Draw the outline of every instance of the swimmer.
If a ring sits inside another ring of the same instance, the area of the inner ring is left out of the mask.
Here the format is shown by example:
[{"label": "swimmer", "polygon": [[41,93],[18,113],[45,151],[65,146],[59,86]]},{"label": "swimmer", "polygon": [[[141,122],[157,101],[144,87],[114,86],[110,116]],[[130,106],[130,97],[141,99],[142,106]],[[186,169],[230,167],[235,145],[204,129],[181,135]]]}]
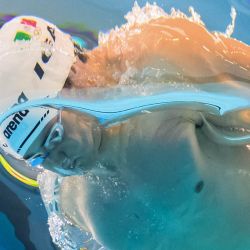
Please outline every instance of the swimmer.
[{"label": "swimmer", "polygon": [[[195,125],[200,122],[200,117],[194,112],[189,113],[175,109],[137,117],[121,124],[103,129],[93,120],[79,113],[67,111],[56,112],[42,108],[37,110],[27,110],[7,120],[3,127],[4,148],[28,160],[35,159],[36,153],[46,150],[50,153],[44,157],[43,166],[68,177],[64,178],[60,187],[60,206],[68,220],[80,228],[91,232],[97,241],[109,249],[169,249],[185,245],[189,249],[209,249],[211,245],[210,238],[206,241],[204,235],[214,235],[215,228],[217,236],[225,233],[225,229],[217,226],[217,220],[211,220],[210,210],[214,212],[221,225],[230,220],[240,206],[245,208],[244,199],[237,199],[237,206],[228,212],[228,200],[225,201],[227,187],[237,197],[239,190],[243,191],[239,175],[237,180],[224,175],[225,160],[229,170],[234,171],[239,161],[243,169],[248,169],[249,153],[246,160],[245,147],[221,149],[212,143],[202,144],[207,139],[199,133]],[[119,32],[112,31],[106,40],[92,51],[80,51],[74,47],[69,36],[64,34],[53,25],[41,19],[30,17],[19,17],[4,26],[0,32],[0,37],[2,53],[0,79],[1,85],[10,79],[4,86],[6,98],[3,107],[7,107],[33,98],[52,96],[63,88],[76,88],[105,87],[124,83],[124,75],[137,79],[145,77],[145,68],[163,73],[162,82],[178,81],[195,83],[216,82],[231,82],[239,80],[249,81],[249,46],[220,34],[209,33],[202,24],[180,17],[171,17],[163,16],[144,23],[136,23],[121,27]],[[226,230],[229,235],[237,234],[242,222],[239,217],[235,219]],[[216,239],[212,242],[223,249],[230,247],[230,243]],[[155,80],[155,75],[150,74],[146,76],[148,82]],[[216,179],[211,179],[211,169],[216,175]],[[241,192],[241,197],[248,197],[248,192]],[[217,199],[222,202],[218,206],[212,202]],[[201,220],[197,214],[197,210],[203,215]],[[16,53],[6,53],[14,48]],[[59,119],[63,129],[56,123]],[[248,191],[249,181],[244,188]],[[35,133],[31,133],[35,127],[38,128]],[[9,74],[15,68],[15,74]]]},{"label": "swimmer", "polygon": [[[125,75],[131,78],[130,84],[134,78],[139,78],[141,82],[147,78],[148,83],[155,78],[155,74],[161,72],[163,79],[157,79],[166,82],[187,82],[194,83],[223,82],[239,80],[249,82],[250,72],[250,47],[247,45],[233,38],[228,37],[224,34],[216,32],[209,32],[201,21],[199,22],[183,17],[174,17],[163,15],[154,19],[150,19],[146,22],[141,23],[137,22],[126,24],[112,31],[106,36],[98,47],[90,51],[85,52],[82,60],[78,58],[76,62],[72,67],[69,77],[73,87],[79,88],[95,86],[109,86],[118,84],[122,84],[126,80],[129,84],[129,79],[124,79]],[[144,69],[151,69],[154,75],[147,75]]]}]

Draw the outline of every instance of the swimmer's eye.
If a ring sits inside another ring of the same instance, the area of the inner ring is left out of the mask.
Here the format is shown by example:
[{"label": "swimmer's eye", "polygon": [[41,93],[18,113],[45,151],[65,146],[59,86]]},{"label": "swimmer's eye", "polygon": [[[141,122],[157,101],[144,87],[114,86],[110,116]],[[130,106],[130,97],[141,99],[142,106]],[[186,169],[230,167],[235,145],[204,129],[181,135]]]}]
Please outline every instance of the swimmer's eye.
[{"label": "swimmer's eye", "polygon": [[67,77],[67,78],[63,87],[64,88],[68,88],[68,89],[72,88],[73,84],[73,83],[70,77]]},{"label": "swimmer's eye", "polygon": [[88,59],[88,56],[85,54],[81,53],[77,55],[79,56],[77,57],[82,61],[80,62],[86,63]]},{"label": "swimmer's eye", "polygon": [[77,56],[82,63],[86,63],[88,59],[88,57],[85,52],[87,50],[85,49],[80,47],[78,44],[74,43],[74,48],[75,56]]}]

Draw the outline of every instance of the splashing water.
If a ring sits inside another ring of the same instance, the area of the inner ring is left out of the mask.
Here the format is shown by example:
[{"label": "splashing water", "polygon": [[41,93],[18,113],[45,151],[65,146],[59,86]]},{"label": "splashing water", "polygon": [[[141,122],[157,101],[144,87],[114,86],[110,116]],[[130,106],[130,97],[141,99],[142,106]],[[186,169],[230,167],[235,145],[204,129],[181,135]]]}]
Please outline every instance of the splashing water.
[{"label": "splashing water", "polygon": [[80,249],[84,245],[87,249],[96,250],[105,250],[95,241],[90,233],[86,231],[80,230],[73,225],[70,221],[66,219],[62,212],[60,208],[60,203],[59,190],[62,177],[48,170],[44,170],[43,172],[38,175],[38,181],[42,198],[46,208],[48,215],[48,219],[49,231],[51,236],[54,243],[62,249],[65,250]]},{"label": "splashing water", "polygon": [[155,3],[152,5],[148,3],[143,7],[142,8],[137,4],[139,3],[135,2],[131,12],[129,12],[126,16],[125,14],[126,23],[120,27],[116,26],[115,29],[111,30],[108,34],[106,32],[105,34],[100,32],[99,35],[98,39],[99,45],[105,44],[109,39],[113,39],[117,36],[122,37],[125,35],[124,32],[129,30],[132,27],[137,24],[141,24],[146,23],[152,20],[157,19],[161,17],[170,18],[184,18],[190,21],[197,23],[201,25],[205,25],[204,24],[201,19],[199,14],[194,11],[193,7],[189,7],[189,11],[192,15],[189,17],[185,14],[179,10],[175,10],[173,7],[170,12],[172,13],[168,14],[161,8]]},{"label": "splashing water", "polygon": [[227,37],[231,37],[232,33],[233,34],[235,26],[236,15],[237,15],[235,8],[232,7],[231,10],[231,14],[230,14],[232,19],[232,23],[228,25],[228,26],[226,30],[225,34]]},{"label": "splashing water", "polygon": [[[124,32],[129,30],[132,27],[137,24],[143,24],[155,19],[162,18],[160,17],[169,18],[182,18],[198,24],[204,26],[206,26],[202,20],[200,15],[195,11],[193,7],[189,7],[189,12],[191,15],[189,16],[184,13],[178,9],[172,8],[169,14],[167,13],[160,7],[155,3],[153,5],[148,3],[143,7],[141,8],[135,0],[135,2],[132,11],[125,15],[126,23],[120,27],[117,26],[108,33],[104,33],[100,32],[99,34],[98,41],[99,45],[105,44],[109,39],[114,39],[115,36],[123,37],[125,35]],[[225,35],[229,38],[233,33],[235,26],[236,12],[235,8],[231,7],[231,13],[232,23],[226,28]]]},{"label": "splashing water", "polygon": [[225,32],[209,32],[206,28],[199,14],[191,7],[189,9],[190,15],[187,15],[180,11],[173,8],[169,14],[155,4],[153,5],[148,4],[141,9],[136,2],[133,8],[126,16],[127,22],[123,25],[112,30],[107,34],[99,33],[99,47],[91,51],[87,51],[86,56],[90,59],[84,64],[75,64],[74,68],[69,77],[76,88],[93,87],[104,87],[118,85],[135,85],[151,83],[167,83],[171,84],[176,82],[191,83],[222,82],[229,82],[235,80],[248,82],[250,77],[249,52],[249,46],[231,37],[235,27],[236,12],[234,8],[231,9],[232,22],[227,27]]}]

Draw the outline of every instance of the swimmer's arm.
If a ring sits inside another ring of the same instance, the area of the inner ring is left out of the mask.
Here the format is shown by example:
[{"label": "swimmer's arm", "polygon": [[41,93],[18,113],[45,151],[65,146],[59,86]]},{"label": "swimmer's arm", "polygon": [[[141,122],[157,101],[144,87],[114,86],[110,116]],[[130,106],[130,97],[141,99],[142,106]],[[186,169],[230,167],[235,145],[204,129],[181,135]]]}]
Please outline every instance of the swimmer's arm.
[{"label": "swimmer's arm", "polygon": [[160,18],[142,25],[132,26],[119,35],[110,36],[109,40],[95,49],[86,53],[87,59],[84,63],[79,60],[73,67],[70,75],[74,86],[79,88],[97,86],[108,86],[118,84],[122,75],[130,68],[141,70],[146,66],[172,68],[179,74],[183,75],[185,79],[189,79],[193,82],[208,81],[222,81],[231,79],[233,73],[237,76],[246,79],[250,78],[249,70],[250,54],[250,50],[249,46],[231,38],[227,38],[219,33],[218,37],[213,33],[208,32],[205,27],[183,19],[174,19]]}]

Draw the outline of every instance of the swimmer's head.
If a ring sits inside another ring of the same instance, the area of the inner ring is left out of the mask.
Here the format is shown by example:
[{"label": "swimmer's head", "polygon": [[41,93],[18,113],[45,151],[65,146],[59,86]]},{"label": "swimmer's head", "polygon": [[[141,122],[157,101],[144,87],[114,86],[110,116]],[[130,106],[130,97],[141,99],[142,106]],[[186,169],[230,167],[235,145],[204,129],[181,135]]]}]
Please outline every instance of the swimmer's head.
[{"label": "swimmer's head", "polygon": [[62,32],[54,25],[40,18],[29,16],[21,16],[11,20],[2,27],[0,31],[0,64],[1,68],[0,77],[0,85],[5,94],[1,98],[1,109],[11,106],[16,103],[18,97],[22,92],[30,99],[40,97],[38,98],[54,95],[63,88],[65,81],[69,74],[71,67],[75,60],[74,46],[70,36]]},{"label": "swimmer's head", "polygon": [[[15,105],[28,101],[32,99],[56,96],[58,92],[62,89],[69,74],[71,67],[75,60],[75,56],[73,43],[69,35],[65,34],[54,25],[42,19],[31,16],[21,16],[11,20],[2,27],[0,31],[0,96],[0,109],[2,112]],[[36,140],[44,140],[43,136],[49,131],[58,116],[58,111],[46,108],[33,108],[35,109],[26,110],[19,112],[5,120],[1,127],[1,147],[8,153],[14,156],[24,157]]]},{"label": "swimmer's head", "polygon": [[101,141],[101,129],[98,123],[94,118],[86,116],[79,112],[74,112],[65,110],[61,112],[61,119],[60,123],[55,123],[42,147],[45,151],[43,153],[47,154],[43,163],[43,167],[64,176],[71,175],[81,175],[87,172],[92,167],[95,162]]}]

